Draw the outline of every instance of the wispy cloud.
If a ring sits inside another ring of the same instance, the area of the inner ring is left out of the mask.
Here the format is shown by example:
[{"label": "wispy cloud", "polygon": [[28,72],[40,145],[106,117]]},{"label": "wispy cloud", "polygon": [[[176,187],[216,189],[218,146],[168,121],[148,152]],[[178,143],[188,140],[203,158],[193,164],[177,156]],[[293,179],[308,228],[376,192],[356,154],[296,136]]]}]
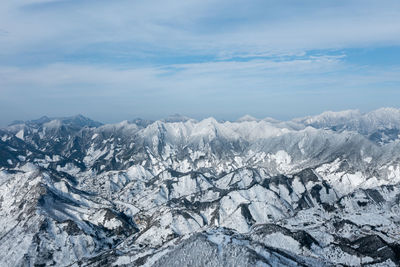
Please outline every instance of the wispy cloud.
[{"label": "wispy cloud", "polygon": [[170,64],[148,67],[111,67],[91,65],[58,63],[39,67],[6,67],[0,68],[1,85],[4,91],[8,88],[28,86],[56,88],[72,84],[90,84],[104,87],[116,85],[123,87],[136,87],[139,83],[140,88],[164,88],[174,90],[179,83],[184,88],[206,89],[210,87],[221,87],[222,83],[226,82],[235,84],[239,79],[248,83],[253,78],[264,81],[277,79],[277,75],[291,77],[307,75],[320,75],[326,73],[339,71],[344,68],[341,64],[342,56],[310,56],[306,58],[285,60],[257,59],[245,61],[217,61],[198,63]]},{"label": "wispy cloud", "polygon": [[167,1],[86,1],[23,1],[18,4],[10,4],[4,1],[0,4],[2,12],[2,28],[11,34],[0,43],[1,52],[6,53],[34,52],[46,50],[50,52],[70,55],[88,46],[107,44],[109,48],[120,48],[122,53],[137,50],[150,51],[146,48],[150,46],[153,53],[166,53],[170,52],[186,54],[225,55],[245,55],[299,52],[312,49],[328,49],[375,45],[400,44],[400,3],[396,1],[385,1],[381,2],[371,1],[307,1],[301,4],[287,1],[255,1],[251,3],[247,1]]}]

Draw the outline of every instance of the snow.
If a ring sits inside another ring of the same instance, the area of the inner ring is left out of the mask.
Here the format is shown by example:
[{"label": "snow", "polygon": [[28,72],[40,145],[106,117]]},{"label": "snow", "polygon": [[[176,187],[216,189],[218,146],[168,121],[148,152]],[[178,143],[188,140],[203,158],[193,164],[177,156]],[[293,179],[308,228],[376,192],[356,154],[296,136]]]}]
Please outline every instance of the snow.
[{"label": "snow", "polygon": [[[354,118],[358,118],[361,114],[359,110],[347,110],[343,111],[337,111],[339,112],[329,111],[324,112],[321,114],[313,117],[309,117],[305,119],[305,123],[308,124],[317,124],[326,123],[324,124],[333,123],[339,123],[348,121],[350,119]],[[302,119],[297,119],[300,120]]]},{"label": "snow", "polygon": [[49,121],[51,122],[45,123],[43,124],[43,128],[46,129],[55,129],[60,128],[62,124],[61,120],[56,119],[54,120]]},{"label": "snow", "polygon": [[274,247],[286,250],[299,254],[301,253],[300,245],[297,241],[290,237],[285,235],[280,232],[276,232],[268,235],[263,236],[262,241],[265,244]]},{"label": "snow", "polygon": [[78,167],[71,163],[67,163],[66,165],[62,167],[59,165],[57,165],[57,171],[60,171],[65,172],[73,176],[77,175],[81,170]]},{"label": "snow", "polygon": [[67,185],[65,182],[66,181],[60,181],[62,182],[54,183],[54,187],[62,192],[67,193],[69,192]]},{"label": "snow", "polygon": [[236,120],[236,122],[252,121],[258,121],[258,119],[252,116],[248,115],[245,115]]},{"label": "snow", "polygon": [[24,130],[23,129],[21,130],[16,134],[15,135],[16,137],[22,140],[24,140]]},{"label": "snow", "polygon": [[107,153],[107,149],[105,147],[103,150],[95,149],[93,145],[89,148],[89,149],[86,155],[83,159],[83,161],[85,164],[90,166],[92,164],[99,158],[105,154]]},{"label": "snow", "polygon": [[361,214],[350,214],[345,216],[345,218],[357,224],[358,225],[369,225],[373,226],[386,225],[390,225],[391,223],[388,219],[381,215],[375,213],[371,213],[365,212]]},{"label": "snow", "polygon": [[253,202],[248,207],[250,212],[252,216],[255,220],[257,224],[267,223],[282,219],[285,217],[283,213],[277,208],[273,205],[269,205],[268,203],[258,202]]},{"label": "snow", "polygon": [[291,165],[292,159],[290,155],[285,151],[284,150],[280,150],[273,154],[269,155],[270,159],[274,160],[275,161],[277,165],[277,169],[283,173],[284,173],[288,172],[291,168],[292,167]]},{"label": "snow", "polygon": [[233,171],[232,173],[226,175],[221,178],[215,182],[215,185],[219,188],[224,189],[228,189],[231,182],[232,178],[234,175]]},{"label": "snow", "polygon": [[300,178],[296,176],[294,180],[293,181],[292,185],[294,190],[296,193],[296,194],[300,195],[304,193],[306,189],[303,184],[300,180]]},{"label": "snow", "polygon": [[383,129],[400,129],[400,110],[393,108],[382,108],[363,114],[357,110],[351,110],[336,112],[328,111],[316,116],[312,116],[304,118],[296,119],[293,122],[302,123],[306,125],[311,125],[318,128],[332,127],[336,127],[340,130],[350,130],[359,132],[365,134],[370,134]]},{"label": "snow", "polygon": [[360,258],[355,255],[352,255],[345,252],[339,248],[337,247],[329,247],[331,246],[324,248],[322,253],[321,253],[327,260],[338,263],[339,264],[343,264],[353,266],[360,266],[361,264]]},{"label": "snow", "polygon": [[367,157],[362,160],[369,164],[370,162],[371,164],[372,158],[373,157]]},{"label": "snow", "polygon": [[[245,117],[235,122],[219,122],[212,118],[198,121],[182,119],[177,122],[158,121],[146,126],[126,122],[81,130],[77,135],[72,131],[62,136],[49,128],[61,125],[58,119],[46,124],[46,132],[34,131],[26,124],[8,130],[11,137],[23,130],[23,142],[2,138],[6,152],[12,155],[5,158],[0,171],[0,232],[2,239],[0,246],[0,262],[3,266],[5,256],[7,265],[18,265],[24,254],[37,261],[43,248],[47,248],[58,265],[64,266],[80,260],[85,264],[101,255],[110,265],[120,263],[135,265],[135,260],[142,259],[141,264],[155,264],[164,257],[173,257],[184,249],[180,246],[208,248],[213,257],[258,255],[253,264],[264,264],[263,258],[271,264],[293,265],[297,260],[306,266],[323,266],[319,263],[356,266],[378,260],[372,253],[357,252],[356,256],[343,246],[351,247],[357,239],[376,235],[389,243],[398,243],[400,179],[399,143],[382,144],[368,139],[369,132],[383,126],[397,127],[395,110],[381,110],[362,115],[357,112],[327,113],[320,117],[288,122],[282,122]],[[71,148],[72,140],[79,134],[82,152]],[[300,171],[309,169],[317,175],[317,181],[310,179]],[[300,243],[309,240],[301,234],[312,236],[317,242],[308,247]],[[51,142],[58,142],[61,149],[52,154]],[[126,222],[134,222],[140,232],[131,231]],[[42,247],[31,241],[35,233]],[[108,164],[101,161],[113,158],[116,164]],[[192,237],[197,240],[193,243],[183,243]]]}]

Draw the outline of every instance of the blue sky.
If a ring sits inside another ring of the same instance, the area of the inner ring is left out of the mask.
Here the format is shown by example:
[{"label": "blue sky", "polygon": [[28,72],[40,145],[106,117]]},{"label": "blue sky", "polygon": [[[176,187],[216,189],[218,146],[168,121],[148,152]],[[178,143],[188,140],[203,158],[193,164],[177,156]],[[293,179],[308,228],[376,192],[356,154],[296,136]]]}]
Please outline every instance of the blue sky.
[{"label": "blue sky", "polygon": [[192,1],[50,0],[0,1],[0,126],[16,119],[32,119],[43,115],[62,116],[80,113],[103,122],[113,122],[140,117],[155,119],[178,113],[198,118],[213,116],[219,119],[234,119],[247,113],[260,118],[269,116],[284,119],[319,113],[326,110],[358,109],[366,111],[385,106],[400,107],[400,1],[339,0],[271,1],[267,0],[243,1]]}]

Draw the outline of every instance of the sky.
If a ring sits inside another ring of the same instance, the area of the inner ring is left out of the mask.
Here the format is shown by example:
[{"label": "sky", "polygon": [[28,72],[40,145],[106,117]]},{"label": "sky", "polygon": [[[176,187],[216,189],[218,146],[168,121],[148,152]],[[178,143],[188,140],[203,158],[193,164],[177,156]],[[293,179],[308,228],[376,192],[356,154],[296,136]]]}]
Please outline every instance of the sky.
[{"label": "sky", "polygon": [[29,120],[45,115],[54,117],[80,114],[107,123],[137,118],[156,119],[177,113],[199,119],[210,116],[220,119],[235,119],[247,113],[257,118],[272,117],[283,120],[315,114],[328,110],[357,109],[367,111],[382,107],[400,107],[400,0],[302,0],[228,0],[171,0],[167,1],[107,0],[0,0],[0,127],[16,119]]}]

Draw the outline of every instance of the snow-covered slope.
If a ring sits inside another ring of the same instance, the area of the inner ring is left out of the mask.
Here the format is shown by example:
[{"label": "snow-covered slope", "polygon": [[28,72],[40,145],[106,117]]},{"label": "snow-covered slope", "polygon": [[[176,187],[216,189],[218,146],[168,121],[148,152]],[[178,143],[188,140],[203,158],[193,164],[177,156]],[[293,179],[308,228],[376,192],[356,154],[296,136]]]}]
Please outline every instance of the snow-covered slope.
[{"label": "snow-covered slope", "polygon": [[316,116],[297,119],[294,121],[302,124],[312,126],[316,128],[328,128],[337,131],[355,131],[367,137],[371,140],[377,143],[382,144],[397,141],[400,139],[400,110],[393,108],[382,108],[371,112],[363,114],[356,110],[351,110],[336,112],[329,111]]},{"label": "snow-covered slope", "polygon": [[210,117],[200,121],[177,115],[155,122],[137,119],[116,124],[103,125],[81,116],[66,118],[43,118],[33,121],[16,123],[0,131],[0,265],[102,266],[106,265],[149,266],[305,266],[358,265],[394,266],[400,263],[400,146],[398,134],[400,130],[400,111],[396,109],[381,109],[364,114],[357,111],[327,112],[317,116],[282,122],[270,119],[259,120],[247,115],[234,122],[220,122]]}]

